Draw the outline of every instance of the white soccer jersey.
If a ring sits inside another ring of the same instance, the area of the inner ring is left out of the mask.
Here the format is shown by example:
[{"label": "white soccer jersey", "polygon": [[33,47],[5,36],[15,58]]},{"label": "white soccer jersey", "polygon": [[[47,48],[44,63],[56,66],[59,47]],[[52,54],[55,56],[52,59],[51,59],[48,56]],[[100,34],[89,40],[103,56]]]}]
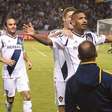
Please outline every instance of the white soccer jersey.
[{"label": "white soccer jersey", "polygon": [[[25,70],[25,65],[23,55],[23,51],[24,53],[23,48],[23,39],[17,35],[16,38],[12,38],[11,35],[5,34],[6,35],[2,35],[0,38],[0,46],[2,57],[6,58],[7,59],[11,59],[16,61],[15,65],[13,66],[12,67],[6,64],[4,64],[4,69],[3,69],[4,71],[3,76],[4,78],[13,77],[17,77],[23,74],[17,74],[19,73],[17,71],[19,71],[21,69]],[[17,72],[16,74],[15,72],[16,72]]]},{"label": "white soccer jersey", "polygon": [[50,37],[51,34],[52,36],[52,33],[60,31],[58,30],[53,30],[49,35],[49,38],[52,40],[53,44],[52,49],[53,49],[54,63],[54,80],[59,81],[64,81],[66,78],[68,70],[67,72],[67,66],[63,52],[63,51],[56,43],[56,41],[58,37]]},{"label": "white soccer jersey", "polygon": [[6,31],[4,30],[0,30],[0,36],[3,35],[7,34],[6,33]]},{"label": "white soccer jersey", "polygon": [[62,48],[63,48],[64,54],[67,64],[68,71],[68,75],[66,79],[66,80],[70,78],[76,71],[80,62],[79,58],[78,57],[78,48],[79,44],[86,40],[92,41],[95,45],[97,45],[105,42],[105,36],[104,36],[97,38],[97,37],[94,33],[90,32],[85,32],[84,35],[75,34],[74,33],[73,38],[68,38],[64,36],[61,35],[61,37],[60,35],[58,39],[57,37],[56,44]]}]

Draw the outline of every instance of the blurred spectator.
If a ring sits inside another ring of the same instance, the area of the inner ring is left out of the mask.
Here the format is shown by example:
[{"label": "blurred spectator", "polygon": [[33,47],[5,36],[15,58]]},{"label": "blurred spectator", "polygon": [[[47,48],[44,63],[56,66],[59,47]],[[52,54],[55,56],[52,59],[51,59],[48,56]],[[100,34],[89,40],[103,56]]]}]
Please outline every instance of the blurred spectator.
[{"label": "blurred spectator", "polygon": [[83,9],[83,10],[87,11],[89,20],[89,27],[90,29],[95,31],[96,27],[96,23],[98,19],[112,18],[112,2],[103,2],[95,4],[94,0],[61,0],[57,2],[57,0],[0,0],[0,27],[2,27],[4,21],[7,16],[10,15],[14,16],[17,20],[17,22],[20,29],[23,23],[27,23],[31,21],[35,27],[36,29],[43,30],[51,30],[56,28],[60,28],[58,27],[61,26],[61,22],[60,22],[63,9],[67,7],[68,6],[74,6],[77,8]]}]

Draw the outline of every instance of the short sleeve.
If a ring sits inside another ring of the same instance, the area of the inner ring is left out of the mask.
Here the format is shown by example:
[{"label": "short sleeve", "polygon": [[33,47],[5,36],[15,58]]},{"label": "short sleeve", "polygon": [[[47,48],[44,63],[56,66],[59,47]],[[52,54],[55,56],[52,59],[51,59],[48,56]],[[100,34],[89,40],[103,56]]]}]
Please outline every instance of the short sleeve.
[{"label": "short sleeve", "polygon": [[106,36],[104,35],[97,36],[96,34],[95,39],[96,39],[95,42],[96,40],[96,45],[103,44],[105,42],[106,38]]},{"label": "short sleeve", "polygon": [[91,41],[95,44],[93,45],[98,45],[104,43],[105,41],[105,35],[101,35],[99,36],[95,33],[89,31],[85,33],[86,37],[86,39]]},{"label": "short sleeve", "polygon": [[57,31],[53,31],[49,33],[48,38],[50,38],[52,40],[53,44],[53,46],[57,45],[61,47],[64,47],[65,46],[68,39],[67,37],[62,34],[64,33],[59,33],[57,36],[53,37],[50,36],[54,34],[52,33],[56,33],[60,31],[58,29]]}]

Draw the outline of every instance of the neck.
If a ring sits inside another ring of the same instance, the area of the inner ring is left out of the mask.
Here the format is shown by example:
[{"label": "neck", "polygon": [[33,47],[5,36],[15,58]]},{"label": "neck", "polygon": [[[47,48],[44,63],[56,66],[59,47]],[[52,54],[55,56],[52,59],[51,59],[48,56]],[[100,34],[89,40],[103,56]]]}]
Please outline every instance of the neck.
[{"label": "neck", "polygon": [[74,33],[78,33],[76,34],[83,35],[84,34],[84,30],[75,29],[74,27],[73,32]]},{"label": "neck", "polygon": [[63,30],[68,30],[68,28],[66,27],[64,27]]},{"label": "neck", "polygon": [[69,27],[65,22],[64,25],[63,29],[65,30],[69,30]]},{"label": "neck", "polygon": [[16,33],[6,32],[7,34],[8,35],[12,38],[16,38]]}]

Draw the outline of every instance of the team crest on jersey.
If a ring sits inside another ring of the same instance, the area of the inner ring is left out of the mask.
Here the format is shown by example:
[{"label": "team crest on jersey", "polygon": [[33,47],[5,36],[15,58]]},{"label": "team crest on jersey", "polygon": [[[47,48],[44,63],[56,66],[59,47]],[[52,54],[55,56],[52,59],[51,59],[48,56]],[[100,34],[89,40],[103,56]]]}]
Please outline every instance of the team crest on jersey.
[{"label": "team crest on jersey", "polygon": [[61,103],[63,101],[63,97],[61,96],[58,98]]}]

